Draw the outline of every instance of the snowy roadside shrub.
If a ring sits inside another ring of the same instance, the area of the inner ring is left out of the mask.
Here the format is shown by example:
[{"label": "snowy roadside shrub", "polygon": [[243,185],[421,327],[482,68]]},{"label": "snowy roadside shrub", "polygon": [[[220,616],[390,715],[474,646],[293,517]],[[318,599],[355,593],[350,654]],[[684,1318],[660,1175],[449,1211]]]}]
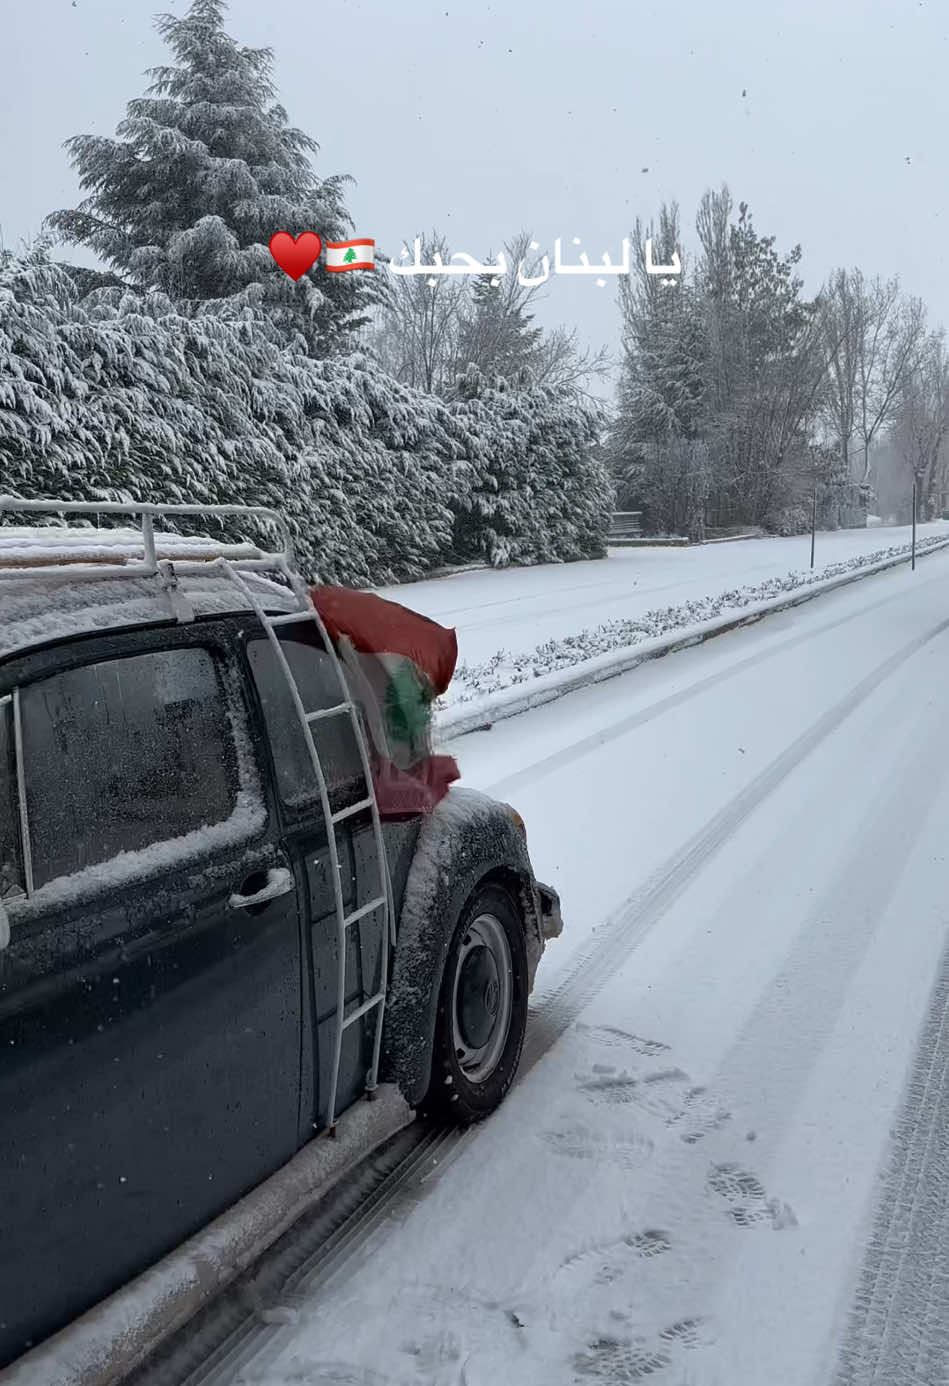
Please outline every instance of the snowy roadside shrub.
[{"label": "snowy roadside shrub", "polygon": [[766,527],[769,532],[784,537],[789,537],[806,533],[810,531],[812,516],[807,506],[803,504],[789,504],[773,512],[768,518]]}]

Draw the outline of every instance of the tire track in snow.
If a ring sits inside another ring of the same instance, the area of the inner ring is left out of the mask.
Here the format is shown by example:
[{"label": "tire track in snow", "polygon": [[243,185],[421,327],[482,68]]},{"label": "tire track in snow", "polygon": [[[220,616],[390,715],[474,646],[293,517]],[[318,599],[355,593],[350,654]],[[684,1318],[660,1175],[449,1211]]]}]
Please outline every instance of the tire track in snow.
[{"label": "tire track in snow", "polygon": [[[851,983],[876,936],[928,818],[949,777],[949,724],[942,706],[934,702],[894,749],[891,769],[847,839],[838,823],[840,838],[832,872],[807,909],[780,970],[766,986],[719,1065],[711,1084],[718,1093],[753,1092],[759,1075],[767,1075],[755,1098],[757,1132],[773,1145],[784,1130],[836,1026]],[[809,804],[800,810],[802,820],[814,814]],[[739,880],[730,899],[735,899],[743,888]]]},{"label": "tire track in snow", "polygon": [[638,890],[606,921],[583,947],[564,978],[534,1012],[534,1024],[525,1042],[521,1065],[525,1073],[538,1061],[619,969],[651,929],[700,873],[707,861],[723,847],[754,811],[832,734],[908,660],[949,629],[949,619],[918,636],[880,664],[779,755],[675,853],[659,866]]},{"label": "tire track in snow", "polygon": [[[332,1211],[302,1219],[306,1229],[296,1227],[202,1314],[208,1353],[204,1357],[187,1328],[132,1377],[130,1386],[232,1386],[238,1372],[267,1349],[278,1351],[289,1332],[277,1324],[266,1306],[288,1294],[309,1297],[338,1278],[384,1220],[422,1195],[422,1185],[444,1171],[477,1135],[477,1127],[466,1131],[424,1126],[394,1138],[406,1147],[404,1156],[375,1183],[365,1201],[327,1234]],[[761,804],[898,669],[949,627],[948,619],[913,639],[874,669],[763,770],[646,880],[586,943],[560,983],[532,1013],[520,1065],[520,1081],[553,1046],[705,866]],[[292,1275],[279,1269],[281,1257],[294,1263]],[[845,623],[868,610],[864,608],[822,629]],[[780,647],[801,643],[819,633],[812,631]],[[731,675],[730,669],[703,681],[705,685]],[[771,655],[770,650],[744,662],[745,666]],[[691,696],[692,688],[676,697]]]},{"label": "tire track in snow", "polygon": [[931,1386],[949,1380],[949,1128],[945,1119],[949,1108],[949,947],[943,955],[894,1136],[871,1239],[868,1246],[834,1380],[836,1386]]},{"label": "tire track in snow", "polygon": [[[502,799],[571,764],[630,731],[655,719],[711,689],[736,677],[761,664],[795,649],[905,597],[905,590],[896,590],[878,601],[794,636],[767,649],[759,651],[680,690],[642,708],[617,722],[567,746],[488,786],[486,792]],[[918,584],[924,586],[946,583],[943,575]]]}]

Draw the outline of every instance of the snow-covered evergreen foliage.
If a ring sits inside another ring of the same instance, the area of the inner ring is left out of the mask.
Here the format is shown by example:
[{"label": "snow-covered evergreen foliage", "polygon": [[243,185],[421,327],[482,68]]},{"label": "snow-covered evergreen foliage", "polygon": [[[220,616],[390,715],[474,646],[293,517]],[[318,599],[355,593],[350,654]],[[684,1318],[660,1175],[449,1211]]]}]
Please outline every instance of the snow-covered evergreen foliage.
[{"label": "snow-covered evergreen foliage", "polygon": [[605,540],[613,505],[613,487],[597,446],[604,419],[597,407],[566,398],[545,387],[514,388],[501,377],[489,381],[473,366],[459,382],[455,414],[479,442],[469,470],[467,493],[456,503],[455,552],[460,559],[485,558],[494,566],[547,562],[605,555]]},{"label": "snow-covered evergreen foliage", "polygon": [[8,257],[0,272],[0,485],[26,496],[264,504],[287,514],[303,561],[325,579],[360,584],[417,577],[450,552],[454,460],[466,452],[466,442],[443,405],[403,387],[352,357],[322,362],[275,347],[260,321],[182,317],[164,296],[101,291],[80,302],[69,276],[37,255],[21,264]]},{"label": "snow-covered evergreen foliage", "polygon": [[177,64],[156,69],[146,96],[129,102],[115,139],[76,135],[67,145],[87,198],[78,209],[54,212],[47,221],[67,239],[96,251],[131,287],[162,289],[188,313],[213,311],[224,300],[266,304],[270,318],[285,335],[302,334],[311,353],[320,356],[346,347],[347,334],[366,320],[364,313],[374,295],[373,276],[328,274],[320,263],[295,283],[276,266],[267,247],[274,232],[314,230],[325,240],[345,238],[352,226],[342,198],[347,176],[315,177],[309,158],[319,148],[312,139],[288,125],[287,112],[275,101],[271,51],[243,48],[223,30],[225,0],[194,0],[185,16],[161,15],[156,26],[172,50]]},{"label": "snow-covered evergreen foliage", "polygon": [[[352,585],[375,585],[415,578],[461,555],[487,556],[495,564],[593,557],[601,554],[610,499],[603,466],[591,454],[597,426],[592,414],[542,391],[493,391],[451,403],[401,385],[366,359],[354,355],[321,361],[275,344],[266,314],[248,307],[215,316],[185,317],[164,294],[101,288],[82,299],[72,276],[38,247],[23,259],[0,254],[0,491],[35,497],[269,505],[285,513],[308,574]],[[231,525],[229,537],[250,537]]]}]

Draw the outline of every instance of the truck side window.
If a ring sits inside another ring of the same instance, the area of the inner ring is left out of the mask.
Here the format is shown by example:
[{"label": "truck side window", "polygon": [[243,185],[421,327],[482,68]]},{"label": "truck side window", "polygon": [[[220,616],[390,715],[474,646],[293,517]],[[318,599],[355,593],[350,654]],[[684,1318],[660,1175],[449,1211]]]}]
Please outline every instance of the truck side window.
[{"label": "truck side window", "polygon": [[[282,801],[290,807],[301,807],[319,798],[319,788],[285,675],[267,636],[248,640],[247,653],[263,711],[274,759],[278,788]],[[366,789],[356,738],[349,717],[343,714],[312,723],[313,734],[334,810],[364,796]],[[314,625],[291,637],[282,632],[281,644],[296,681],[306,712],[338,705],[343,699],[333,657],[322,648]]]},{"label": "truck side window", "polygon": [[129,853],[183,837],[228,819],[237,801],[237,764],[221,681],[211,654],[206,649],[187,647],[113,659],[61,673],[22,688],[20,698],[27,809],[35,887]]},{"label": "truck side window", "polygon": [[0,900],[23,894],[25,884],[23,875],[19,823],[19,811],[15,765],[12,700],[0,701]]}]

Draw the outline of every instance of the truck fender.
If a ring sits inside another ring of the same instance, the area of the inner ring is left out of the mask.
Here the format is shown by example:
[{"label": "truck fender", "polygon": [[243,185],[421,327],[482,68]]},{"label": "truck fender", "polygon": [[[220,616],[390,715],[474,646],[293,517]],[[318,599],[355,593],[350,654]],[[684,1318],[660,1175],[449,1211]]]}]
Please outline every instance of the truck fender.
[{"label": "truck fender", "polygon": [[506,886],[519,905],[524,923],[531,988],[544,944],[541,902],[525,842],[506,806],[473,789],[453,787],[422,824],[402,903],[384,1028],[381,1079],[397,1083],[410,1104],[416,1105],[425,1097],[430,1081],[436,1017],[446,958],[455,926],[465,904],[479,885],[492,881]]}]

